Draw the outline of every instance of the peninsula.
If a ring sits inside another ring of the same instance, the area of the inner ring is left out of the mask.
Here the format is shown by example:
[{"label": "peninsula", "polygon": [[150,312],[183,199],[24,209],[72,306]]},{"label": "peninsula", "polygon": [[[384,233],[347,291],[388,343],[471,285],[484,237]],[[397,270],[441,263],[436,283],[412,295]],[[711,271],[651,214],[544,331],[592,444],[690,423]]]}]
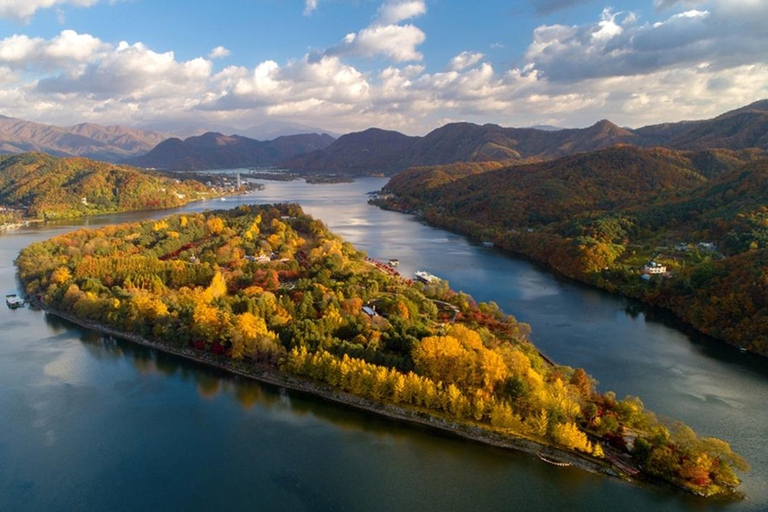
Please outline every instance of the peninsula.
[{"label": "peninsula", "polygon": [[0,156],[0,225],[11,224],[31,220],[53,220],[109,213],[164,209],[182,206],[193,201],[220,196],[231,191],[219,186],[209,186],[196,179],[177,179],[172,176],[121,165],[102,162],[79,157],[59,158],[40,153]]},{"label": "peninsula", "polygon": [[477,304],[467,295],[452,291],[445,281],[414,283],[372,260],[291,203],[173,216],[161,220],[74,231],[24,248],[16,262],[27,294],[48,311],[101,331],[268,382],[305,391],[369,411],[446,430],[483,442],[539,454],[545,461],[573,465],[630,479],[661,479],[701,496],[735,496],[739,482],[736,472],[748,469],[745,461],[722,440],[700,437],[681,423],[663,424],[634,396],[619,400],[612,392],[599,392],[586,371],[557,365],[545,359],[528,339],[529,327],[502,313],[494,303]]}]

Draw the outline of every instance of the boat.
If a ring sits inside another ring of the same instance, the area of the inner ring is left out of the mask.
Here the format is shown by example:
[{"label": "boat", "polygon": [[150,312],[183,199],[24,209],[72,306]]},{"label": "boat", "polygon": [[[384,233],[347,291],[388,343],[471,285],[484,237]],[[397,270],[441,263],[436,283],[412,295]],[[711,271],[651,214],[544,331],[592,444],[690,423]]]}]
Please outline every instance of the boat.
[{"label": "boat", "polygon": [[397,267],[399,264],[399,260],[394,258],[388,260],[388,265],[391,267]]},{"label": "boat", "polygon": [[23,307],[25,303],[23,299],[19,297],[15,294],[6,295],[6,302],[7,306],[11,309],[17,309]]},{"label": "boat", "polygon": [[430,284],[442,281],[443,280],[436,276],[425,271],[418,271],[414,273],[415,279],[424,283]]},{"label": "boat", "polygon": [[746,353],[749,351],[744,347],[740,347],[740,349],[739,349],[741,353]]},{"label": "boat", "polygon": [[483,247],[489,248],[493,248],[494,247],[494,243],[491,241],[483,241],[482,243]]},{"label": "boat", "polygon": [[568,462],[559,462],[551,460],[545,457],[541,454],[538,454],[538,458],[544,462],[548,463],[549,464],[560,467],[570,467],[572,463]]}]

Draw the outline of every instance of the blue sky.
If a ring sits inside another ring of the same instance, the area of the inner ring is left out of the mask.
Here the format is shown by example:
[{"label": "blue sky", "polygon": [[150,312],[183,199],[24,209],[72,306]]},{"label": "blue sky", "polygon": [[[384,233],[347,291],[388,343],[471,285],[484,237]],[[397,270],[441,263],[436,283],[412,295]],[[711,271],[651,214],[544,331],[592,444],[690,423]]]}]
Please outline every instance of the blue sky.
[{"label": "blue sky", "polygon": [[419,134],[446,122],[464,120],[519,126],[538,124],[585,126],[604,118],[629,126],[710,116],[768,96],[768,3],[761,0],[652,0],[626,1],[558,0],[486,1],[430,0],[221,0],[212,3],[170,0],[4,0],[0,2],[0,114],[62,125],[86,121],[110,124],[182,126],[229,126],[241,128],[271,120],[289,121],[344,132],[378,126]]}]

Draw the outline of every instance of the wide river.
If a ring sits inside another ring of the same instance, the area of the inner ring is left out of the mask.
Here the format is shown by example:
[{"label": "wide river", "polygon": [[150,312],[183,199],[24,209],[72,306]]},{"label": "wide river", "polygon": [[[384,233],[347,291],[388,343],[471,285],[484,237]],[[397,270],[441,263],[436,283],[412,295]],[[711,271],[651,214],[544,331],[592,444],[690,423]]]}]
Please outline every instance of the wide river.
[{"label": "wide river", "polygon": [[[422,268],[449,280],[453,288],[470,293],[478,300],[494,300],[507,312],[532,325],[534,342],[558,363],[584,367],[600,381],[600,388],[641,397],[659,415],[683,420],[702,434],[725,438],[753,464],[743,486],[747,499],[734,504],[711,503],[677,491],[640,487],[573,469],[553,467],[527,455],[499,450],[368,415],[307,396],[256,383],[125,342],[108,340],[38,311],[0,309],[0,511],[279,510],[419,510],[686,511],[691,510],[768,511],[768,363],[691,332],[665,314],[564,279],[530,263],[472,243],[458,235],[424,225],[412,217],[369,207],[365,193],[382,187],[386,180],[369,178],[350,184],[308,185],[303,182],[266,182],[266,189],[244,197],[191,205],[181,211],[234,207],[241,203],[294,201],[373,257],[400,259],[404,275]],[[99,217],[60,225],[34,226],[0,236],[0,292],[13,293],[17,285],[13,259],[25,245],[83,225],[99,225],[167,215],[167,211]]]}]

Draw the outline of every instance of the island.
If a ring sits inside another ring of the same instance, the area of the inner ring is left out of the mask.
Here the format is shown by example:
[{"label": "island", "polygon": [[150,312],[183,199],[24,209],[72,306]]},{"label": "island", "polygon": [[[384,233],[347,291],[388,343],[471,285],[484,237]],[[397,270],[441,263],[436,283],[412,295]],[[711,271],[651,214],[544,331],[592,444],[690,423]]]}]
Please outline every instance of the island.
[{"label": "island", "polygon": [[611,391],[600,391],[584,369],[559,365],[544,357],[529,340],[530,327],[501,311],[495,303],[476,303],[469,295],[451,290],[446,281],[435,278],[420,283],[402,276],[385,263],[372,260],[293,204],[276,204],[171,216],[164,219],[74,231],[26,247],[17,258],[18,272],[28,297],[49,313],[99,331],[269,383],[298,390],[398,420],[417,423],[491,445],[525,451],[555,465],[570,465],[634,481],[667,482],[701,496],[738,496],[738,471],[748,470],[747,464],[725,441],[697,436],[692,429],[678,422],[662,422],[636,397],[617,398]]}]

